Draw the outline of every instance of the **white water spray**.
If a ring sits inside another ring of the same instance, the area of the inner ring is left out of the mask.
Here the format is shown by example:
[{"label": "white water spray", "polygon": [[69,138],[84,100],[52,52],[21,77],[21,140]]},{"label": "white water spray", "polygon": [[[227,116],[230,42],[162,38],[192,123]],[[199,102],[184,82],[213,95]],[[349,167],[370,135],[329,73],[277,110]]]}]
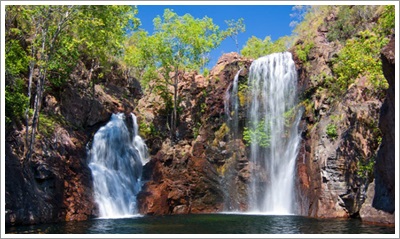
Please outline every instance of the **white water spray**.
[{"label": "white water spray", "polygon": [[294,186],[295,163],[298,152],[300,137],[298,126],[300,120],[301,112],[296,108],[297,92],[297,76],[294,63],[290,52],[275,53],[258,59],[253,62],[250,68],[249,81],[249,93],[251,98],[251,102],[248,111],[248,125],[251,133],[250,160],[253,166],[252,172],[252,179],[249,190],[249,212],[271,214],[292,214],[294,210]]},{"label": "white water spray", "polygon": [[235,182],[235,167],[238,160],[239,154],[239,148],[240,146],[238,142],[239,135],[238,131],[239,125],[239,108],[238,87],[239,77],[241,69],[236,73],[233,83],[227,88],[225,95],[224,106],[226,117],[226,121],[227,125],[230,130],[229,141],[232,142],[229,150],[231,151],[232,155],[231,161],[226,163],[226,171],[221,183],[225,187],[223,188],[224,194],[224,211],[239,211],[239,204],[237,201],[237,192]]},{"label": "white water spray", "polygon": [[136,120],[136,116],[132,114],[133,134],[131,135],[125,121],[124,113],[112,114],[111,120],[104,126],[99,129],[94,136],[92,147],[89,153],[90,157],[89,166],[92,172],[94,187],[94,197],[99,209],[99,216],[102,218],[113,218],[128,217],[137,214],[136,197],[141,188],[141,178],[143,165],[149,161],[148,157],[147,148],[144,142],[138,134],[138,128]]}]

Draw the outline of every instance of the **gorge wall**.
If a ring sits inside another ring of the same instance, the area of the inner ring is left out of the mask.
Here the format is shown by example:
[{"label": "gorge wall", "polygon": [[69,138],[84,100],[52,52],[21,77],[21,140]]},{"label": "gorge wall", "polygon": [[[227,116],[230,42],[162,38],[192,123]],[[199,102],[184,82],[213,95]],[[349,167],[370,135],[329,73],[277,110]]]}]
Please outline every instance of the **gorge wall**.
[{"label": "gorge wall", "polygon": [[[5,191],[5,225],[35,224],[39,223],[76,220],[86,220],[98,214],[93,200],[92,181],[91,173],[87,163],[87,144],[90,143],[96,130],[108,121],[112,113],[122,112],[131,113],[134,107],[134,100],[142,95],[140,85],[135,79],[127,79],[117,74],[117,70],[105,76],[108,81],[102,81],[95,85],[95,96],[92,96],[92,90],[89,86],[88,73],[83,63],[79,63],[69,79],[66,85],[60,92],[50,91],[45,95],[39,126],[39,131],[34,148],[34,153],[29,163],[24,160],[24,150],[25,127],[16,125],[13,130],[7,131],[5,146],[6,150],[5,155],[6,174]],[[99,72],[94,72],[95,78]]]},{"label": "gorge wall", "polygon": [[389,83],[389,88],[386,96],[372,93],[374,89],[365,76],[359,76],[348,88],[342,96],[332,97],[324,82],[333,74],[333,56],[339,52],[341,46],[334,42],[329,42],[326,37],[327,29],[319,28],[318,33],[313,40],[314,46],[308,56],[308,67],[296,57],[296,53],[293,49],[299,71],[299,84],[303,91],[303,104],[305,109],[302,126],[303,139],[297,163],[298,214],[324,218],[347,217],[361,217],[362,221],[390,224],[394,224],[394,190],[393,186],[395,181],[394,168],[394,118],[393,114],[394,96],[394,39],[382,50],[382,58],[384,75]]},{"label": "gorge wall", "polygon": [[[182,81],[178,85],[179,105],[179,123],[176,143],[170,141],[168,123],[171,115],[165,110],[167,103],[155,88],[142,94],[140,85],[135,79],[126,79],[112,72],[95,86],[95,96],[91,95],[87,72],[83,66],[78,66],[63,91],[48,93],[45,97],[42,114],[55,119],[56,124],[48,125],[44,120],[39,129],[47,134],[41,134],[36,141],[35,152],[30,162],[24,164],[24,127],[18,126],[6,134],[6,225],[12,225],[87,219],[97,215],[97,209],[93,201],[91,173],[87,165],[86,147],[92,139],[95,132],[108,121],[112,113],[133,111],[137,115],[141,133],[150,151],[151,161],[145,165],[143,179],[145,183],[138,197],[139,213],[152,215],[221,212],[233,205],[239,212],[247,210],[247,185],[252,181],[249,170],[252,166],[248,158],[248,150],[243,139],[248,103],[246,96],[247,77],[252,60],[243,58],[234,52],[222,56],[206,78],[196,72],[180,72]],[[296,165],[296,187],[297,203],[295,207],[298,214],[320,218],[359,217],[365,221],[389,224],[394,223],[394,104],[394,37],[382,53],[383,70],[390,87],[386,96],[376,95],[364,76],[358,77],[341,96],[333,97],[324,85],[327,76],[332,76],[332,60],[341,47],[338,43],[326,41],[326,29],[320,28],[306,63],[298,58],[294,47],[290,50],[295,60],[299,78],[300,104],[305,108],[300,126],[302,141]],[[225,95],[240,68],[238,93],[240,105],[238,113],[239,139],[231,140],[224,105]],[[374,160],[375,171],[368,167]],[[327,129],[334,128],[335,133]],[[241,146],[233,153],[237,145]]]}]

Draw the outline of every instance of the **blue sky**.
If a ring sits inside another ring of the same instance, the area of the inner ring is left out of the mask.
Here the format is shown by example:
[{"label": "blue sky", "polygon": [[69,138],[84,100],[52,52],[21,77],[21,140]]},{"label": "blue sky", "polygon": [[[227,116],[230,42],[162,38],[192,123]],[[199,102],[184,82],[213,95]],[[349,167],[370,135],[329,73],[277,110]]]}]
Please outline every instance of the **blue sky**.
[{"label": "blue sky", "polygon": [[[289,16],[292,12],[292,5],[232,5],[215,5],[211,6],[203,5],[202,6],[194,5],[189,6],[185,5],[166,5],[162,6],[156,5],[137,5],[139,12],[137,16],[141,20],[142,26],[140,27],[146,30],[151,34],[153,30],[153,19],[158,15],[162,16],[165,8],[173,9],[180,16],[188,13],[197,18],[202,18],[205,16],[212,18],[214,23],[220,26],[220,29],[227,29],[226,20],[243,18],[246,28],[246,32],[238,34],[239,50],[244,45],[251,36],[255,36],[263,40],[267,36],[271,37],[273,41],[277,40],[280,36],[291,35],[292,29],[289,25],[294,19]],[[216,63],[219,57],[224,53],[228,53],[236,50],[235,42],[230,37],[223,41],[219,47],[210,53],[211,60],[208,66],[211,69]]]}]

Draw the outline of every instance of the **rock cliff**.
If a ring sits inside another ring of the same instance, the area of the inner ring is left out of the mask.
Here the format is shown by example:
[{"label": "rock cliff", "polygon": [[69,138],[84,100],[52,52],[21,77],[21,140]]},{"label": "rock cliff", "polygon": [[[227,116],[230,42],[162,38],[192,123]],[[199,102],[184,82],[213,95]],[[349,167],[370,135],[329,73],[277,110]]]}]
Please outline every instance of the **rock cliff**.
[{"label": "rock cliff", "polygon": [[[163,103],[161,97],[150,94],[146,95],[139,102],[136,111],[139,119],[148,127],[155,127],[153,134],[147,135],[147,141],[153,155],[151,161],[144,167],[144,180],[147,181],[138,197],[139,205],[139,211],[144,214],[170,214],[215,212],[224,210],[226,201],[230,201],[241,208],[246,207],[246,194],[245,189],[247,160],[243,146],[241,152],[241,157],[233,159],[232,154],[228,149],[231,142],[227,142],[229,129],[225,123],[224,101],[227,88],[231,85],[237,71],[242,67],[241,80],[245,80],[246,70],[252,62],[242,58],[236,53],[224,54],[219,60],[217,64],[211,71],[209,76],[205,78],[195,72],[184,73],[178,89],[180,100],[179,106],[182,110],[179,116],[179,122],[178,133],[179,141],[173,144],[168,140],[162,139],[159,133],[164,131],[168,116],[163,114]],[[230,181],[233,185],[228,185],[224,180],[228,175],[227,165],[236,165],[232,168],[236,176]],[[227,192],[226,187],[230,187],[233,191]],[[160,120],[160,116],[165,118]]]},{"label": "rock cliff", "polygon": [[360,215],[363,221],[373,223],[395,224],[394,214],[395,210],[395,144],[394,146],[395,138],[395,41],[393,36],[389,43],[381,50],[381,56],[383,72],[389,84],[385,100],[381,108],[379,120],[379,127],[382,133],[382,142],[378,151],[374,171],[375,181],[368,186],[367,199],[360,211]]},{"label": "rock cliff", "polygon": [[140,85],[132,79],[125,79],[114,72],[104,77],[105,80],[95,85],[95,96],[92,95],[92,90],[89,86],[88,73],[83,64],[79,63],[66,84],[60,91],[48,91],[44,98],[43,106],[39,126],[39,131],[34,148],[34,152],[30,161],[24,160],[24,146],[25,128],[17,127],[7,132],[5,146],[6,183],[5,192],[5,219],[6,225],[33,224],[39,223],[76,220],[85,220],[96,215],[96,207],[93,201],[92,180],[86,154],[86,147],[99,127],[106,123],[113,112],[131,112],[134,107],[134,99],[141,95]]},{"label": "rock cliff", "polygon": [[[324,83],[333,74],[332,67],[332,59],[341,50],[341,45],[336,42],[329,42],[326,37],[326,29],[319,28],[316,36],[313,40],[314,46],[309,53],[307,65],[297,57],[294,48],[292,50],[299,73],[299,85],[303,95],[301,100],[305,110],[301,126],[302,134],[302,143],[297,162],[297,184],[298,214],[324,218],[347,217],[360,217],[365,221],[375,221],[389,223],[394,223],[389,219],[379,219],[383,213],[379,212],[376,216],[372,216],[372,207],[384,211],[394,213],[394,183],[395,179],[394,170],[394,110],[394,51],[393,40],[382,51],[382,58],[384,74],[390,85],[384,104],[382,102],[384,98],[378,93],[374,93],[374,88],[363,75],[359,76],[355,80],[342,95],[336,96],[332,95]],[[371,187],[375,187],[375,195]]]}]

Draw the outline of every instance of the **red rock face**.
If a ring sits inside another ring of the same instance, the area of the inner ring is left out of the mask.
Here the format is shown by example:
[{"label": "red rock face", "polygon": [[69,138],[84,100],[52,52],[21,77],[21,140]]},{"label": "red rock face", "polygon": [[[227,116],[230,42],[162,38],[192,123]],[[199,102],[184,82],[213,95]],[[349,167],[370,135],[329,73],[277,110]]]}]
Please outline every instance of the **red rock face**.
[{"label": "red rock face", "polygon": [[[232,155],[228,153],[229,144],[226,137],[224,103],[225,94],[239,69],[243,68],[241,75],[244,80],[251,62],[245,59],[241,59],[237,53],[230,53],[222,56],[207,78],[194,72],[188,73],[181,73],[182,77],[178,88],[178,94],[181,98],[180,105],[182,111],[179,116],[180,121],[178,128],[180,141],[171,146],[167,133],[163,137],[149,135],[145,140],[153,146],[153,142],[157,142],[157,137],[162,138],[156,150],[151,150],[153,155],[151,160],[144,170],[145,180],[150,180],[144,186],[138,197],[139,211],[144,214],[172,214],[217,212],[224,210],[224,187],[229,186],[222,183],[227,165],[232,165],[238,176],[234,179],[235,196],[239,201],[240,208],[244,210],[247,206],[246,199],[245,185],[248,178],[246,167],[248,162],[244,156],[236,160],[231,160]],[[147,123],[152,122],[159,133],[168,131],[162,127],[166,124],[158,118],[162,115],[164,104],[151,95],[146,95],[140,100],[136,110],[138,118]]]},{"label": "red rock face", "polygon": [[221,210],[222,196],[220,187],[218,183],[218,176],[212,164],[203,157],[196,157],[191,153],[192,147],[185,142],[181,142],[173,147],[166,142],[156,156],[150,161],[151,180],[145,184],[138,197],[139,212],[143,214],[153,215],[174,214],[209,212],[213,212]]}]

